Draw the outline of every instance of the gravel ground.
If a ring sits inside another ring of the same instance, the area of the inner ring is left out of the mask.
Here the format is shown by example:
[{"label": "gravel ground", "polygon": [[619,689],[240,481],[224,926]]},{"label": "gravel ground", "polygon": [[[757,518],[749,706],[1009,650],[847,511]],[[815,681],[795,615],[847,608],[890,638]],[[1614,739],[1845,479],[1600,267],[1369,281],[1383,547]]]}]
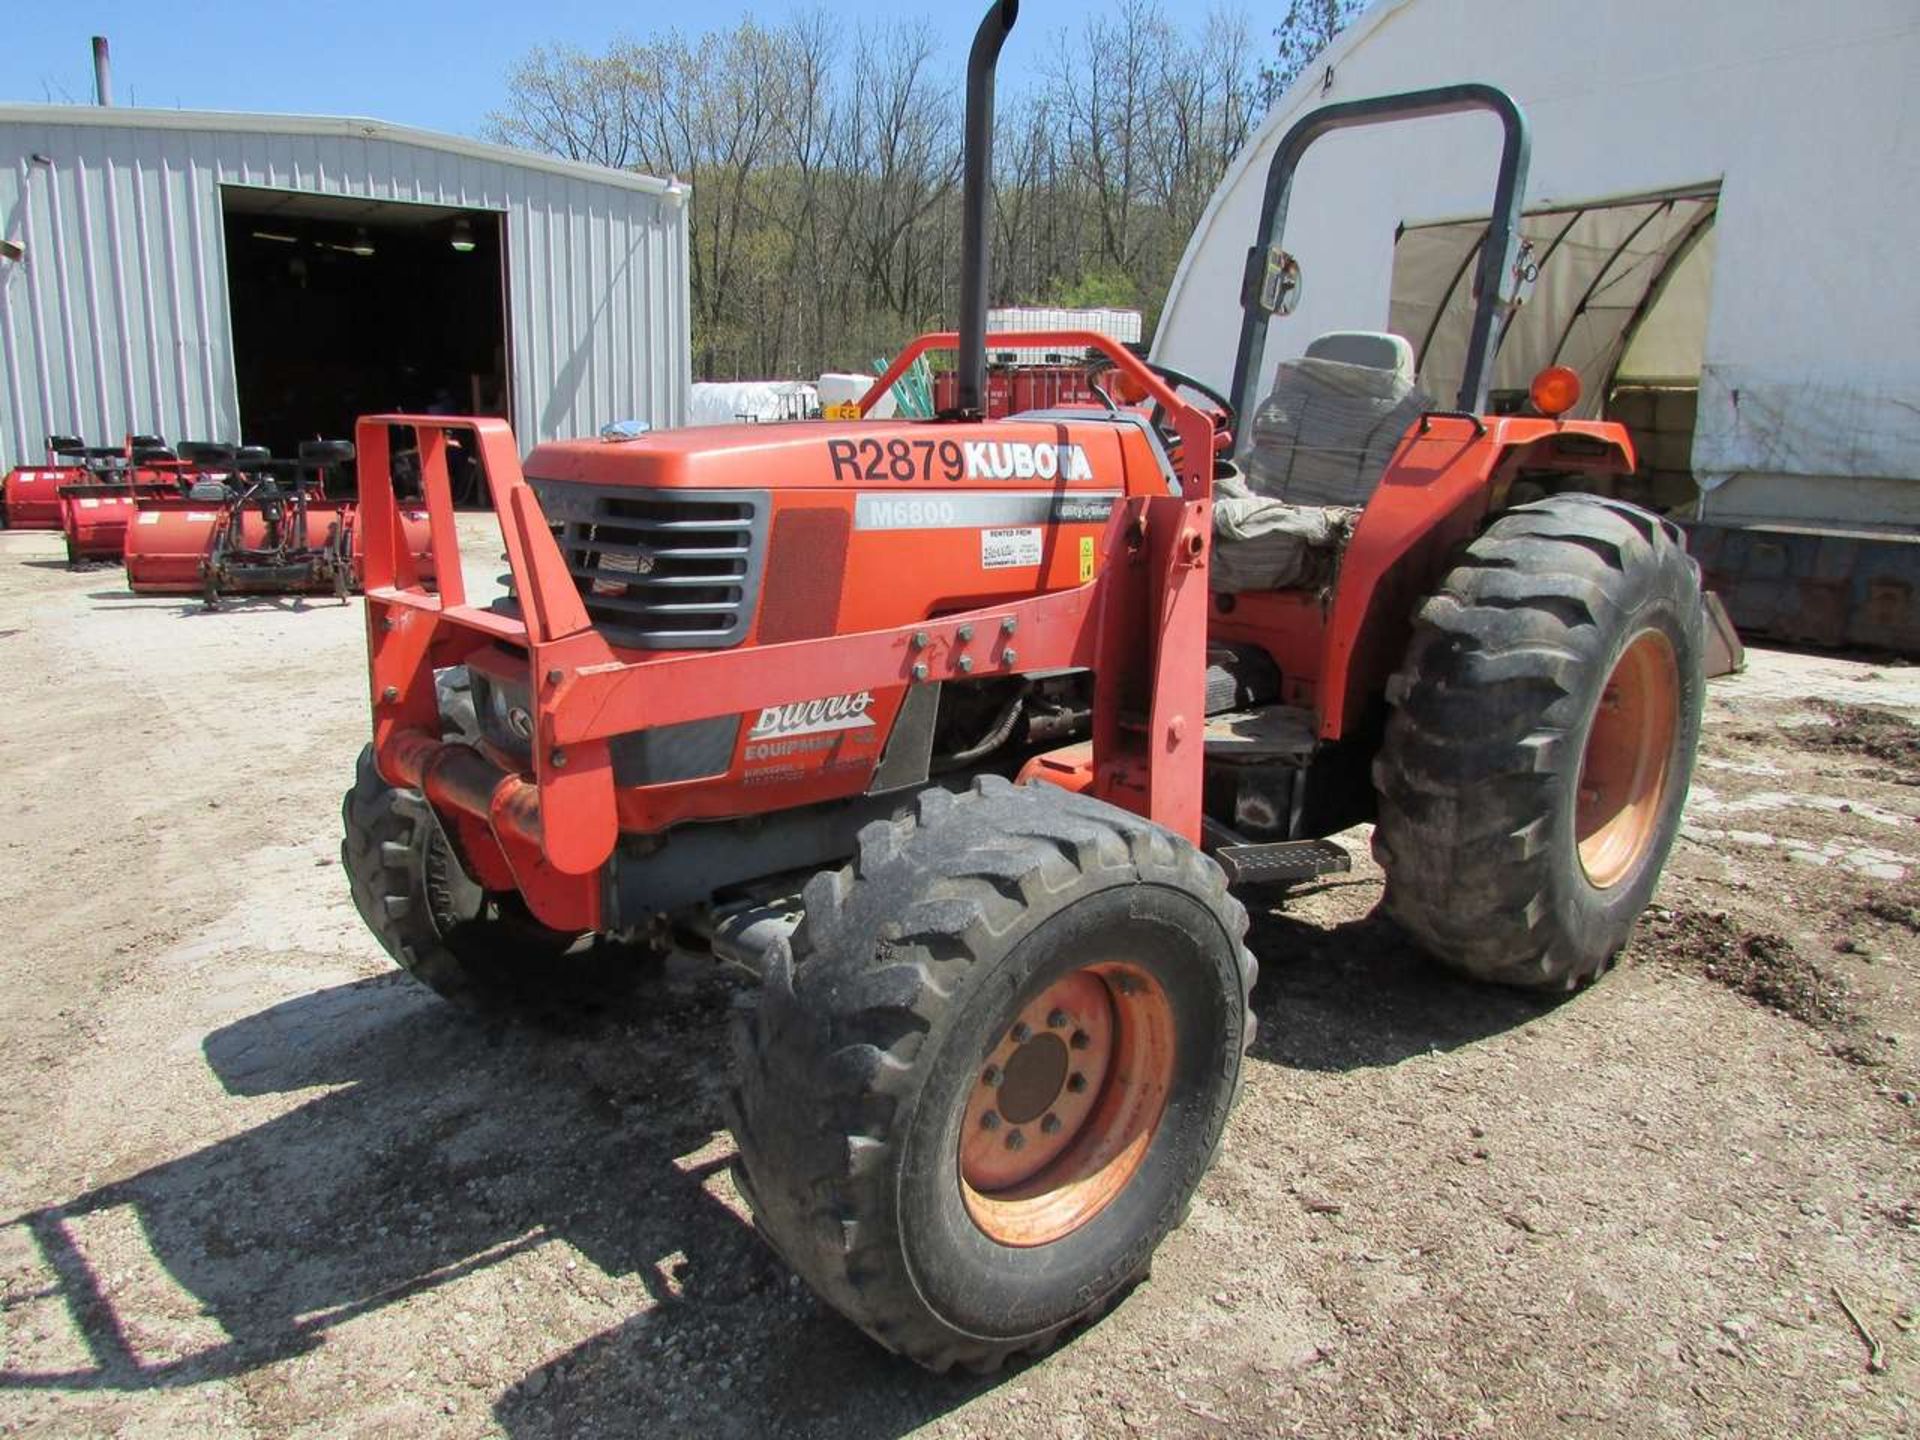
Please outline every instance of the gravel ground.
[{"label": "gravel ground", "polygon": [[262,601],[208,616],[194,602],[131,598],[115,569],[68,573],[56,537],[0,534],[0,661],[9,684],[0,776],[18,805],[0,840],[0,897],[12,936],[0,963],[0,1433],[224,1435],[935,1435],[1890,1435],[1911,1433],[1920,1361],[1920,1199],[1915,1182],[1920,980],[1920,670],[1772,651],[1712,688],[1702,764],[1670,875],[1618,973],[1561,1004],[1473,988],[1436,972],[1375,914],[1379,882],[1358,833],[1354,874],[1255,917],[1262,1039],[1223,1154],[1148,1282],[1050,1358],[992,1379],[936,1379],[888,1357],[811,1299],[754,1239],[726,1173],[732,1147],[719,1122],[724,1030],[739,987],[691,957],[668,962],[627,1011],[589,1033],[539,1036],[462,1017],[398,977],[357,922],[337,865],[338,803],[366,729],[358,606]]}]

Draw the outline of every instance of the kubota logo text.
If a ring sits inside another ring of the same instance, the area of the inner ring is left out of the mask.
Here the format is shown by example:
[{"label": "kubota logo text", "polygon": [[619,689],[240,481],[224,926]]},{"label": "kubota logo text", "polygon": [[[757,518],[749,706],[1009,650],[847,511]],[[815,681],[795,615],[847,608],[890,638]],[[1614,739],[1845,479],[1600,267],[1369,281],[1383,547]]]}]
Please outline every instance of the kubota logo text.
[{"label": "kubota logo text", "polygon": [[1057,477],[1070,481],[1091,478],[1093,471],[1082,447],[1076,444],[978,441],[963,442],[966,473],[970,478],[1033,479],[1049,480]]}]

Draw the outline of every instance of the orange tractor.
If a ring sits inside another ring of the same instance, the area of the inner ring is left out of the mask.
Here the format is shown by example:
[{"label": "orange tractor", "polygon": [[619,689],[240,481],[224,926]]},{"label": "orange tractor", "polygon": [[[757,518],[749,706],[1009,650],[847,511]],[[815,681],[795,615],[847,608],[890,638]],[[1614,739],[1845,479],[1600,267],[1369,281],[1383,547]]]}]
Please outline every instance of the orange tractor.
[{"label": "orange tractor", "polygon": [[[1345,867],[1332,833],[1371,819],[1390,913],[1443,963],[1489,982],[1564,990],[1606,968],[1651,894],[1676,831],[1695,752],[1703,690],[1701,595],[1679,531],[1660,517],[1583,490],[1634,459],[1618,426],[1566,420],[1567,375],[1544,377],[1533,416],[1485,416],[1487,369],[1513,294],[1527,131],[1508,97],[1480,85],[1329,106],[1304,119],[1280,145],[1247,274],[1236,376],[1221,395],[1091,335],[985,335],[992,71],[1016,7],[1004,0],[983,21],[969,64],[961,331],[919,339],[894,368],[932,347],[958,348],[957,406],[932,421],[801,422],[539,445],[522,466],[503,422],[381,415],[359,427],[373,736],[344,804],[344,864],[359,913],[399,964],[451,1000],[512,1011],[588,997],[634,973],[637,937],[692,938],[760,976],[757,1008],[739,1021],[729,1119],[757,1228],[820,1295],[884,1345],[929,1366],[986,1368],[1047,1346],[1142,1275],[1211,1163],[1243,1076],[1256,968],[1236,887],[1282,884]],[[1332,129],[1472,109],[1495,112],[1506,136],[1465,382],[1450,407],[1420,396],[1393,336],[1326,336],[1264,385],[1263,344],[1300,278],[1281,241],[1294,165],[1309,142]],[[986,348],[1000,343],[1100,350],[1109,404],[982,419]],[[446,465],[449,428],[472,434],[500,522],[512,579],[506,599],[470,604],[461,582]],[[389,426],[415,427],[439,577],[430,587],[409,555],[392,492]],[[1377,449],[1366,438],[1397,405],[1406,417]]]}]

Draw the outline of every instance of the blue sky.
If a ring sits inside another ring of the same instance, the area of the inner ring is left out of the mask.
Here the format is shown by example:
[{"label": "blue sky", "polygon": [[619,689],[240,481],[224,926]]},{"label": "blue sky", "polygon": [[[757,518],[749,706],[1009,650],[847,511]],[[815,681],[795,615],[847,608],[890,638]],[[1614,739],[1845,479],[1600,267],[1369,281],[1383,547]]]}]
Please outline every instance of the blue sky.
[{"label": "blue sky", "polygon": [[[358,115],[462,134],[477,134],[500,99],[507,66],[535,44],[558,42],[596,48],[618,33],[644,35],[699,14],[712,29],[750,12],[773,24],[812,2],[680,7],[608,0],[454,3],[450,0],[321,0],[301,5],[92,0],[32,0],[9,6],[0,47],[0,102],[91,99],[90,35],[106,34],[112,45],[115,103],[180,108]],[[1065,29],[1078,29],[1091,6],[1116,0],[1026,0],[1002,70],[1015,83]],[[984,0],[927,8],[957,77]],[[915,6],[878,0],[832,0],[831,13],[848,25],[913,15]],[[1168,13],[1181,14],[1194,7],[1167,0]],[[1254,2],[1250,14],[1277,7]]]}]

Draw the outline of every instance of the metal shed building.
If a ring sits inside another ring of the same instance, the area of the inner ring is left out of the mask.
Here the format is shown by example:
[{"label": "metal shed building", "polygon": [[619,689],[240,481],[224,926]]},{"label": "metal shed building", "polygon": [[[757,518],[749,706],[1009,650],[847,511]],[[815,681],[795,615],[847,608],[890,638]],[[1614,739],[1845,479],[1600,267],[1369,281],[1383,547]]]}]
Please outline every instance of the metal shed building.
[{"label": "metal shed building", "polygon": [[285,445],[302,436],[344,433],[356,413],[391,408],[506,414],[525,448],[554,435],[591,433],[614,419],[683,424],[690,380],[685,185],[362,119],[33,105],[0,108],[0,459],[36,459],[44,435],[61,432],[108,444],[131,432]]}]

